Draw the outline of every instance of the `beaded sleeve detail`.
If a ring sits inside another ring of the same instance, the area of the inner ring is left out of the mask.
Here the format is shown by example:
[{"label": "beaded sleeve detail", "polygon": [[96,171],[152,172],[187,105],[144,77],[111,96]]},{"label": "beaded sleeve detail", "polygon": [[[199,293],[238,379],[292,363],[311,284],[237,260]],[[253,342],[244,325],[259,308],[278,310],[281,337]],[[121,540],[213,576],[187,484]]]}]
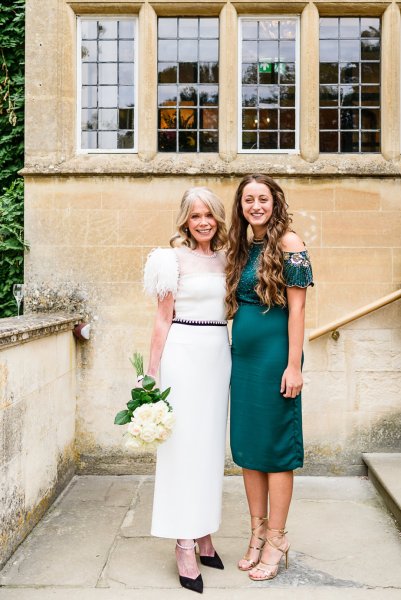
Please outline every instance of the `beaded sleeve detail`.
[{"label": "beaded sleeve detail", "polygon": [[306,251],[294,252],[284,252],[283,255],[284,260],[283,267],[283,274],[287,287],[297,287],[304,288],[314,285],[313,278],[312,268],[308,252]]}]

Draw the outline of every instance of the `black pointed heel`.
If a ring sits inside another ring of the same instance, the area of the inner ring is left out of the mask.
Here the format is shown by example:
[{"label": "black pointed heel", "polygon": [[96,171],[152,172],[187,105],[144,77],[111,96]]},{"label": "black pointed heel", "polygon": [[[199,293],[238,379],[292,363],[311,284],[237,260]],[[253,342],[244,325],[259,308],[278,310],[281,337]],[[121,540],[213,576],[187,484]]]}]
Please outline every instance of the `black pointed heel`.
[{"label": "black pointed heel", "polygon": [[203,593],[203,583],[202,576],[201,574],[195,579],[193,579],[179,575],[179,580],[182,587],[187,589],[193,591],[200,593]]},{"label": "black pointed heel", "polygon": [[[203,581],[201,573],[194,579],[187,577],[183,576],[179,574],[179,580],[182,587],[191,591],[199,593],[203,593]],[[196,543],[188,547],[180,545],[177,540],[176,545],[183,550],[194,550]]]},{"label": "black pointed heel", "polygon": [[216,551],[215,552],[214,556],[204,556],[200,555],[200,561],[203,565],[214,568],[223,570],[224,569],[224,565],[221,559]]}]

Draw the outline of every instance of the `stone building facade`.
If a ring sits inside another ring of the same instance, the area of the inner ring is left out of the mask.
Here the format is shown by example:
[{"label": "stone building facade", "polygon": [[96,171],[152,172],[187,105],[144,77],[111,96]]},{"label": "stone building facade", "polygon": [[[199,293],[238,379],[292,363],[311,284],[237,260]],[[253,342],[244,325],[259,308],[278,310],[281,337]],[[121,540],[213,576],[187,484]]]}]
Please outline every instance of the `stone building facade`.
[{"label": "stone building facade", "polygon": [[[39,3],[27,0],[26,158],[23,173],[26,188],[26,238],[31,247],[26,257],[27,310],[77,310],[92,323],[91,340],[80,344],[77,361],[77,401],[76,448],[81,472],[147,472],[154,458],[129,455],[121,446],[121,430],[113,425],[113,416],[128,399],[134,376],[127,357],[135,350],[148,351],[154,304],[143,296],[141,279],[144,261],[151,248],[168,244],[180,198],[187,187],[206,184],[224,200],[228,213],[238,180],[248,172],[264,172],[276,178],[286,193],[296,230],[306,242],[313,261],[316,286],[308,291],[306,333],[401,287],[400,43],[401,33],[400,3],[393,1],[240,1],[155,2],[48,0]],[[401,305],[394,303],[341,329],[337,342],[327,335],[305,344],[304,431],[306,443],[305,473],[353,474],[362,472],[361,452],[400,449]],[[234,469],[227,453],[227,472]]]}]

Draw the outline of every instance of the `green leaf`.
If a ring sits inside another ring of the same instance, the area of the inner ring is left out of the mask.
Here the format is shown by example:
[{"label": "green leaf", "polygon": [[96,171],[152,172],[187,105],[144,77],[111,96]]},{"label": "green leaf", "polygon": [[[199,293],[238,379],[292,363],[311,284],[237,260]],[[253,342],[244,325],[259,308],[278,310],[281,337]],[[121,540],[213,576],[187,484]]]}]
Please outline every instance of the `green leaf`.
[{"label": "green leaf", "polygon": [[150,391],[154,387],[156,383],[155,379],[147,375],[146,374],[144,378],[142,381],[142,387],[146,390]]},{"label": "green leaf", "polygon": [[128,410],[129,409],[133,412],[141,405],[140,401],[136,400],[132,400],[127,403]]},{"label": "green leaf", "polygon": [[160,398],[163,400],[165,400],[169,394],[171,390],[171,387],[169,387],[160,394]]},{"label": "green leaf", "polygon": [[131,396],[133,400],[139,400],[142,396],[142,395],[146,393],[144,389],[142,388],[135,388],[131,390]]},{"label": "green leaf", "polygon": [[123,425],[129,423],[131,420],[131,415],[130,411],[126,410],[125,410],[118,412],[115,417],[114,424],[119,425]]}]

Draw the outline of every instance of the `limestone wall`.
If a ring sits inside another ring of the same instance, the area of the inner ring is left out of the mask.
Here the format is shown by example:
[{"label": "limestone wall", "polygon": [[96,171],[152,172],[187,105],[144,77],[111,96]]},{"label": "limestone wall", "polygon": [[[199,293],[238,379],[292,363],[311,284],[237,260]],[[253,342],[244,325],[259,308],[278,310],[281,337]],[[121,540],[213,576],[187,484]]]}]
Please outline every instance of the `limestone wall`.
[{"label": "limestone wall", "polygon": [[[134,374],[127,357],[135,350],[147,351],[155,305],[142,294],[142,267],[148,253],[155,246],[166,245],[173,231],[176,209],[184,190],[191,185],[207,185],[223,198],[228,212],[239,177],[134,177],[114,176],[26,177],[26,236],[32,248],[26,256],[26,279],[31,299],[28,308],[79,309],[94,326],[90,342],[81,345],[78,361],[77,447],[81,472],[149,472],[153,457],[132,457],[121,448],[121,428],[113,426],[113,416],[128,400]],[[362,473],[361,452],[400,448],[400,407],[401,303],[397,302],[343,328],[337,343],[328,336],[305,344],[304,424],[306,447],[306,473]],[[306,242],[312,257],[316,286],[308,290],[306,326],[311,330],[399,288],[401,277],[401,205],[398,179],[386,178],[277,178],[287,194],[296,230]],[[227,468],[230,473],[233,467],[228,454]]]},{"label": "limestone wall", "polygon": [[72,316],[40,316],[0,319],[0,524],[0,566],[6,560],[43,515],[48,507],[72,476],[75,470],[74,459],[76,388],[76,366],[75,342],[72,336],[71,329],[76,319]]}]

